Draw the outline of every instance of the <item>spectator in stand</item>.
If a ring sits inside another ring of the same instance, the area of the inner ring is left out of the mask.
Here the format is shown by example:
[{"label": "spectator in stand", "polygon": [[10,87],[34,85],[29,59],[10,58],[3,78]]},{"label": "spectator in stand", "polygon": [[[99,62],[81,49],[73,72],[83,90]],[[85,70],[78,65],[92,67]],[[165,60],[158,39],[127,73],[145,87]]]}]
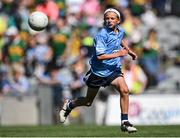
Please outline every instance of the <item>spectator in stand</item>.
[{"label": "spectator in stand", "polygon": [[14,26],[12,26],[8,28],[6,32],[6,35],[8,39],[9,40],[5,43],[4,48],[5,61],[7,61],[11,63],[18,62],[23,62],[24,54],[26,46],[26,43],[22,40],[18,31],[16,27]]},{"label": "spectator in stand", "polygon": [[59,18],[56,23],[56,26],[55,31],[53,35],[51,35],[50,44],[52,46],[53,54],[53,63],[56,64],[63,65],[67,57],[66,58],[67,54],[66,56],[67,52],[66,54],[67,46],[69,41],[68,39],[70,35],[69,36],[70,32],[70,28],[66,25],[66,20],[65,20],[61,18]]},{"label": "spectator in stand", "polygon": [[128,10],[127,8],[123,10],[124,17],[125,19],[123,23],[122,22],[122,27],[125,29],[126,33],[127,37],[128,36],[133,32],[134,28],[133,17],[129,9]]},{"label": "spectator in stand", "polygon": [[0,95],[3,95],[10,92],[11,88],[10,86],[10,82],[8,78],[8,70],[7,66],[1,64],[0,67]]},{"label": "spectator in stand", "polygon": [[35,52],[37,44],[37,41],[35,36],[30,36],[27,43],[27,47],[26,49],[24,63],[26,71],[26,75],[29,77],[32,77],[33,76],[37,61],[36,57],[35,56]]},{"label": "spectator in stand", "polygon": [[85,85],[83,81],[83,77],[84,73],[86,70],[86,66],[85,62],[84,57],[82,57],[78,59],[72,64],[71,70],[73,78],[72,82],[70,83],[70,87],[73,100],[74,99],[78,97],[82,96],[82,90],[84,85]]},{"label": "spectator in stand", "polygon": [[13,95],[17,96],[28,95],[29,84],[28,80],[24,74],[25,73],[23,65],[20,63],[13,63],[12,66],[12,80],[10,82],[11,87],[10,91]]},{"label": "spectator in stand", "polygon": [[131,13],[135,16],[140,16],[144,11],[144,9],[148,1],[146,0],[131,0],[130,5],[129,5]]},{"label": "spectator in stand", "polygon": [[36,10],[44,12],[49,18],[50,22],[55,23],[57,20],[59,16],[59,9],[57,4],[52,0],[40,0],[38,6],[37,4]]},{"label": "spectator in stand", "polygon": [[5,39],[4,35],[6,31],[7,27],[7,23],[6,22],[7,20],[5,16],[0,15],[0,65],[3,59],[3,54],[4,56],[3,52],[4,54],[3,49],[3,48],[5,44]]},{"label": "spectator in stand", "polygon": [[34,53],[35,58],[37,62],[36,66],[35,73],[37,76],[42,76],[45,71],[46,67],[48,64],[49,63],[51,62],[53,54],[52,48],[48,45],[48,39],[49,37],[47,33],[46,34],[44,33],[39,33],[36,37],[37,43]]},{"label": "spectator in stand", "polygon": [[126,83],[127,83],[130,93],[131,94],[139,94],[143,93],[146,87],[147,81],[147,77],[146,75],[140,66],[134,63],[130,58],[130,56],[129,58],[128,56],[124,58],[124,66],[123,71]]},{"label": "spectator in stand", "polygon": [[152,86],[156,86],[158,83],[158,79],[159,75],[160,67],[159,55],[160,47],[159,43],[157,39],[157,34],[155,29],[150,29],[148,33],[147,40],[144,41],[143,48],[143,54],[141,58],[141,60],[140,62],[144,70],[147,75],[148,79],[148,82],[147,87]]},{"label": "spectator in stand", "polygon": [[67,60],[67,62],[71,62],[70,63],[74,62],[74,60],[78,58],[80,54],[81,44],[81,40],[80,33],[81,33],[79,28],[75,27],[77,28],[73,28],[72,31],[71,36],[70,34],[69,40],[67,46],[66,56],[67,55],[68,55]]},{"label": "spectator in stand", "polygon": [[47,85],[51,87],[52,89],[53,106],[53,113],[54,119],[54,123],[58,123],[59,121],[58,119],[60,118],[58,117],[59,107],[61,107],[62,106],[64,97],[63,96],[63,87],[61,82],[63,81],[63,78],[58,74],[60,69],[58,66],[51,65],[51,68],[50,66],[48,70],[47,68],[47,73],[40,77],[38,76],[36,76],[37,79],[40,84]]},{"label": "spectator in stand", "polygon": [[61,17],[65,17],[66,15],[66,5],[65,7],[66,0],[55,0],[55,2],[56,2],[59,9],[59,16]]},{"label": "spectator in stand", "polygon": [[100,9],[100,5],[98,0],[85,0],[83,4],[81,6],[81,12],[84,16],[86,19],[85,18],[85,22],[88,26],[92,26],[96,24],[96,20],[98,13],[99,15]]},{"label": "spectator in stand", "polygon": [[8,27],[13,26],[17,27],[18,29],[22,28],[20,26],[21,23],[21,19],[18,12],[19,2],[19,0],[2,0],[2,5],[0,7],[0,13],[5,15],[7,19],[7,23]]},{"label": "spectator in stand", "polygon": [[87,57],[90,58],[92,56],[93,48],[93,38],[89,35],[88,31],[84,31],[82,37],[82,44],[81,49],[85,51],[83,52],[85,52]]},{"label": "spectator in stand", "polygon": [[148,7],[149,8],[146,8],[144,13],[141,15],[141,19],[142,21],[145,25],[147,29],[154,28],[157,26],[158,21],[157,17],[154,12],[155,11],[150,10],[152,9]]}]

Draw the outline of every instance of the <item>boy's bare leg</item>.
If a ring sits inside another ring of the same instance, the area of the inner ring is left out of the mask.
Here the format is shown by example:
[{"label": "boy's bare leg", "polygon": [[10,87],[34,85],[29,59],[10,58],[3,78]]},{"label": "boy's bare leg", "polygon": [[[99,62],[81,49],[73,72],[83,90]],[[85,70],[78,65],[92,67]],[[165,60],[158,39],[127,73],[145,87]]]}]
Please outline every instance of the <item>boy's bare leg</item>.
[{"label": "boy's bare leg", "polygon": [[128,114],[129,102],[129,91],[126,83],[124,79],[124,77],[120,77],[116,78],[116,79],[111,82],[113,83],[111,83],[120,94],[120,108],[122,113],[124,114]]},{"label": "boy's bare leg", "polygon": [[74,100],[72,100],[73,109],[74,108],[78,106],[92,106],[90,105],[94,102],[93,101],[99,90],[99,88],[92,88],[88,87],[87,93],[85,97],[80,97]]},{"label": "boy's bare leg", "polygon": [[129,101],[129,92],[128,87],[125,81],[124,77],[119,77],[117,78],[111,83],[120,94],[120,100],[119,104],[120,102],[121,116],[121,130],[127,132],[131,133],[133,132],[137,132],[137,129],[128,121],[128,117]]},{"label": "boy's bare leg", "polygon": [[74,100],[68,100],[70,99],[65,100],[63,107],[59,113],[60,121],[62,123],[64,123],[67,117],[73,108],[77,107],[78,106],[91,106],[92,103],[94,99],[98,92],[99,88],[100,87],[96,88],[92,88],[88,87],[87,93],[85,97],[80,97]]}]

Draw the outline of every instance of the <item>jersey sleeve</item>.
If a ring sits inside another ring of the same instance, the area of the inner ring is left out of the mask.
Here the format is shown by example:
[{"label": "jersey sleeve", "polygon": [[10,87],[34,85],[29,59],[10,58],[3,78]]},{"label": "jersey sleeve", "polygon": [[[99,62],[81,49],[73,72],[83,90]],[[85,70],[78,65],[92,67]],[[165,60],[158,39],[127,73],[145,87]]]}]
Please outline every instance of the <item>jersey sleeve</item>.
[{"label": "jersey sleeve", "polygon": [[105,38],[104,37],[99,35],[100,36],[96,36],[94,40],[94,46],[96,54],[96,56],[100,55],[105,54],[106,48]]}]

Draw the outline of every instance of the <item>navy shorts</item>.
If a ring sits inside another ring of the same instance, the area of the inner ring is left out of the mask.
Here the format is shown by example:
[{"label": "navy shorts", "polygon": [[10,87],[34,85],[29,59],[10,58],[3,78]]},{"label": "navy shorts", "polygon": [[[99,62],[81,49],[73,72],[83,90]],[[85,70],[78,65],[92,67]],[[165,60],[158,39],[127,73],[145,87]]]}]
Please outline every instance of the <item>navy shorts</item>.
[{"label": "navy shorts", "polygon": [[118,70],[114,72],[110,75],[106,77],[101,77],[94,74],[93,74],[91,70],[89,70],[86,74],[84,78],[83,79],[88,87],[95,88],[101,87],[101,86],[105,87],[110,85],[112,81],[118,77],[121,77],[119,76],[123,77],[123,72],[122,74],[121,70]]}]

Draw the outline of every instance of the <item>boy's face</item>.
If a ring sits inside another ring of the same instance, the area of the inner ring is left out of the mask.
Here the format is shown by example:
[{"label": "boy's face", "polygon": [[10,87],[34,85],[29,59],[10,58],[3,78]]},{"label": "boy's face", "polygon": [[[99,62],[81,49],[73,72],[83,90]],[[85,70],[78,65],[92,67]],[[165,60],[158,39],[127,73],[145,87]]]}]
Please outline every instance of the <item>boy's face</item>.
[{"label": "boy's face", "polygon": [[112,12],[107,12],[104,17],[104,21],[106,26],[111,29],[115,29],[116,25],[118,25],[120,23],[120,19],[118,17],[116,13]]}]

